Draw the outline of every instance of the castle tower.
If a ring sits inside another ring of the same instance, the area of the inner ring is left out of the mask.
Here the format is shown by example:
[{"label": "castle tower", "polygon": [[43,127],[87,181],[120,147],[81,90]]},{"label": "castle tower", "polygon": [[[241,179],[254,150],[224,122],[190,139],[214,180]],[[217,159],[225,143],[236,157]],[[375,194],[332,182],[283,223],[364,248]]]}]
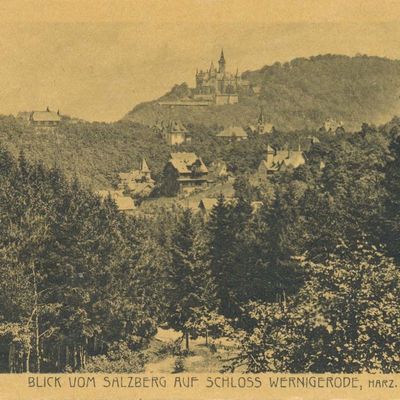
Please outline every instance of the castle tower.
[{"label": "castle tower", "polygon": [[224,56],[223,50],[222,48],[220,58],[218,64],[219,62],[219,70],[218,72],[222,74],[225,74],[225,66],[226,64]]},{"label": "castle tower", "polygon": [[217,70],[216,72],[216,70],[214,66],[214,64],[211,60],[211,63],[209,71],[209,77],[211,78],[215,78]]},{"label": "castle tower", "polygon": [[266,154],[265,159],[266,161],[271,160],[273,159],[275,154],[275,150],[269,145],[268,145],[266,150]]}]

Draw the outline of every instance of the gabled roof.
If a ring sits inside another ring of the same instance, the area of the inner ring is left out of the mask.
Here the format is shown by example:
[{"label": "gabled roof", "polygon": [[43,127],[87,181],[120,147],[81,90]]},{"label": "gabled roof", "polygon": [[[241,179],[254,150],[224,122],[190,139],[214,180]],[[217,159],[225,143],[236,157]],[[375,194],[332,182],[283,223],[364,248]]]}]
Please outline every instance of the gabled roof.
[{"label": "gabled roof", "polygon": [[149,168],[145,159],[146,158],[143,158],[141,163],[141,167],[140,170],[145,173],[149,173],[151,172]]},{"label": "gabled roof", "polygon": [[202,208],[207,212],[211,211],[216,204],[218,203],[218,199],[214,198],[204,198],[202,199],[201,199],[198,205],[198,208]]},{"label": "gabled roof", "polygon": [[[271,171],[277,171],[287,167],[291,167],[296,168],[305,163],[305,158],[304,153],[300,150],[275,150],[268,145],[267,159],[261,161],[260,166],[261,165]],[[271,154],[271,150],[274,150],[273,154]]]},{"label": "gabled roof", "polygon": [[221,132],[217,134],[217,137],[236,137],[247,138],[248,135],[242,127],[235,126],[231,126],[225,129]]},{"label": "gabled roof", "polygon": [[173,167],[180,173],[192,173],[191,167],[197,162],[199,164],[198,168],[199,172],[208,173],[208,170],[201,158],[198,157],[195,153],[189,152],[174,152],[176,153],[171,153],[170,162]]},{"label": "gabled roof", "polygon": [[57,122],[61,121],[61,117],[55,112],[51,111],[33,111],[31,115],[31,120],[37,122]]},{"label": "gabled roof", "polygon": [[266,122],[264,124],[263,132],[261,133],[268,133],[272,132],[272,131],[274,127],[274,125],[270,123]]},{"label": "gabled roof", "polygon": [[118,210],[123,211],[127,211],[135,209],[135,205],[133,199],[130,197],[124,196],[122,191],[112,190],[100,190],[96,192],[100,197],[104,199],[110,196],[112,200],[117,204]]},{"label": "gabled roof", "polygon": [[168,131],[171,133],[187,133],[187,130],[181,121],[171,121],[168,126]]}]

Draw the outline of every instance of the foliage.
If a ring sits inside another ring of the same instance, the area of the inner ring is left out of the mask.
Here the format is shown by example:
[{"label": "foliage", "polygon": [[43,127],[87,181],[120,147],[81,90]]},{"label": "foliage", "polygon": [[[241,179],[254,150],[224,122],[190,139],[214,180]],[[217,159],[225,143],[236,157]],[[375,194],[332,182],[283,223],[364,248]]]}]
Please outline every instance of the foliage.
[{"label": "foliage", "polygon": [[[0,231],[0,271],[3,278],[0,283],[0,313],[2,326],[22,326],[30,337],[28,346],[24,345],[27,369],[46,370],[62,369],[69,365],[74,369],[82,367],[87,354],[105,353],[110,343],[123,340],[133,349],[143,346],[148,338],[155,334],[157,321],[163,313],[164,285],[162,279],[155,281],[152,276],[163,274],[158,272],[163,264],[162,251],[156,256],[157,244],[147,237],[141,221],[129,218],[119,213],[115,204],[110,200],[101,201],[98,197],[81,187],[77,181],[68,182],[58,169],[47,169],[40,164],[29,164],[22,153],[17,162],[5,150],[0,150]],[[14,330],[2,338],[4,344],[15,342],[21,336],[18,330]],[[5,367],[5,356],[1,363],[1,368]]]},{"label": "foliage", "polygon": [[340,372],[344,373],[361,372],[399,372],[399,354],[400,314],[398,306],[400,299],[400,276],[399,271],[392,261],[374,248],[359,243],[355,249],[345,245],[323,263],[303,262],[309,278],[298,294],[287,302],[264,305],[250,304],[248,312],[255,322],[255,328],[247,333],[242,332],[239,338],[241,345],[241,354],[236,363],[244,362],[250,372],[276,371],[283,372]]},{"label": "foliage", "polygon": [[[199,107],[181,107],[169,108],[158,105],[157,101],[140,104],[127,114],[124,118],[150,125],[161,119],[178,119],[186,123],[195,123],[210,126],[217,124],[225,126],[234,125],[245,126],[256,123],[260,107],[263,106],[265,116],[277,129],[288,131],[305,128],[318,129],[328,117],[344,122],[346,130],[358,130],[364,121],[374,122],[390,116],[397,110],[398,100],[398,90],[400,86],[400,62],[384,58],[363,56],[352,57],[326,54],[308,58],[298,58],[283,64],[278,62],[255,71],[246,71],[241,77],[262,88],[259,96],[241,94],[239,104],[221,106]],[[188,96],[187,89],[180,92],[174,90],[171,99]]]},{"label": "foliage", "polygon": [[144,355],[142,353],[130,350],[124,342],[113,343],[106,355],[101,355],[90,357],[85,367],[79,372],[94,373],[139,373],[144,371],[145,359]]}]

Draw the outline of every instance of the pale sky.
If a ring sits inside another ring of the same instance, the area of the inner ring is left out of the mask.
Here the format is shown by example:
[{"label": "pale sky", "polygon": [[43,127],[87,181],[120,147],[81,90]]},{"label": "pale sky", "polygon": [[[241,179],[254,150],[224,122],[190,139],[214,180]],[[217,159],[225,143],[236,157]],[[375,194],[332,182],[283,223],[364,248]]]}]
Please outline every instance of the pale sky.
[{"label": "pale sky", "polygon": [[265,65],[300,57],[329,53],[353,55],[359,53],[400,59],[400,1],[343,0],[327,1],[228,0],[98,1],[10,1],[0,0],[0,114],[7,114],[25,110],[43,109],[47,106],[66,114],[90,120],[108,121],[117,120],[137,104],[161,96],[176,83],[186,82],[193,86],[196,67],[206,69],[212,59],[216,62],[223,46],[228,70],[258,69]]}]

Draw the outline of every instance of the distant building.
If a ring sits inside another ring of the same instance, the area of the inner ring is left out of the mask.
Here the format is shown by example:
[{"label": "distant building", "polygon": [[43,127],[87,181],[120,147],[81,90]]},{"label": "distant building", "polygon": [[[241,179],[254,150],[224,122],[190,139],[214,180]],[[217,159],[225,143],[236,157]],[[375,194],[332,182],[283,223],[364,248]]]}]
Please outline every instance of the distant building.
[{"label": "distant building", "polygon": [[191,137],[188,131],[184,125],[179,121],[171,121],[167,123],[161,122],[156,124],[154,128],[169,145],[177,145],[185,143],[189,143],[191,141]]},{"label": "distant building", "polygon": [[210,67],[207,71],[199,70],[196,71],[196,87],[194,90],[194,99],[208,101],[217,105],[234,104],[239,102],[239,91],[242,90],[248,91],[250,85],[248,81],[242,79],[237,69],[235,73],[231,73],[226,70],[226,63],[223,50],[222,49],[217,69],[212,61]]},{"label": "distant building", "polygon": [[131,197],[125,196],[121,190],[100,190],[96,192],[102,199],[104,199],[110,197],[116,204],[119,211],[123,212],[127,212],[127,213],[132,211],[136,208],[133,200]]},{"label": "distant building", "polygon": [[265,158],[266,159],[262,160],[258,168],[258,173],[261,175],[269,175],[279,171],[284,171],[287,167],[296,168],[305,163],[305,158],[304,154],[300,149],[296,150],[287,149],[283,150],[279,150],[272,147],[268,145]]},{"label": "distant building", "polygon": [[217,137],[222,138],[229,141],[239,141],[244,140],[248,138],[248,136],[245,130],[241,127],[234,126],[230,126],[221,132],[216,135]]},{"label": "distant building", "polygon": [[217,161],[212,162],[210,166],[209,167],[209,175],[212,180],[225,180],[231,175],[225,162],[220,160],[215,160]]},{"label": "distant building", "polygon": [[[205,197],[200,200],[198,204],[198,211],[200,214],[204,219],[208,219],[212,210],[216,206],[218,202],[218,198],[213,198]],[[236,204],[237,200],[236,198],[228,197],[226,197],[224,203],[227,204],[232,204],[232,205]]]},{"label": "distant building", "polygon": [[145,158],[143,158],[138,169],[131,170],[130,172],[118,174],[119,181],[118,185],[118,189],[130,194],[131,196],[136,197],[146,197],[150,195],[154,187],[155,182],[151,177],[151,172],[146,162]]},{"label": "distant building", "polygon": [[178,152],[174,153],[171,153],[170,158],[164,169],[163,175],[162,190],[163,193],[168,196],[174,196],[179,193],[189,193],[196,189],[205,188],[207,185],[208,170],[201,158],[194,153],[188,152]]},{"label": "distant building", "polygon": [[273,133],[274,127],[272,124],[267,122],[264,115],[262,108],[260,111],[256,126],[252,125],[249,125],[249,129],[252,133],[261,135]]},{"label": "distant building", "polygon": [[321,130],[334,135],[345,132],[344,131],[343,121],[337,121],[336,120],[332,118],[328,118],[324,123],[322,127],[321,126]]},{"label": "distant building", "polygon": [[61,117],[59,111],[56,112],[52,111],[48,108],[44,111],[19,112],[16,117],[35,127],[42,128],[49,128],[56,127],[61,121]]}]

